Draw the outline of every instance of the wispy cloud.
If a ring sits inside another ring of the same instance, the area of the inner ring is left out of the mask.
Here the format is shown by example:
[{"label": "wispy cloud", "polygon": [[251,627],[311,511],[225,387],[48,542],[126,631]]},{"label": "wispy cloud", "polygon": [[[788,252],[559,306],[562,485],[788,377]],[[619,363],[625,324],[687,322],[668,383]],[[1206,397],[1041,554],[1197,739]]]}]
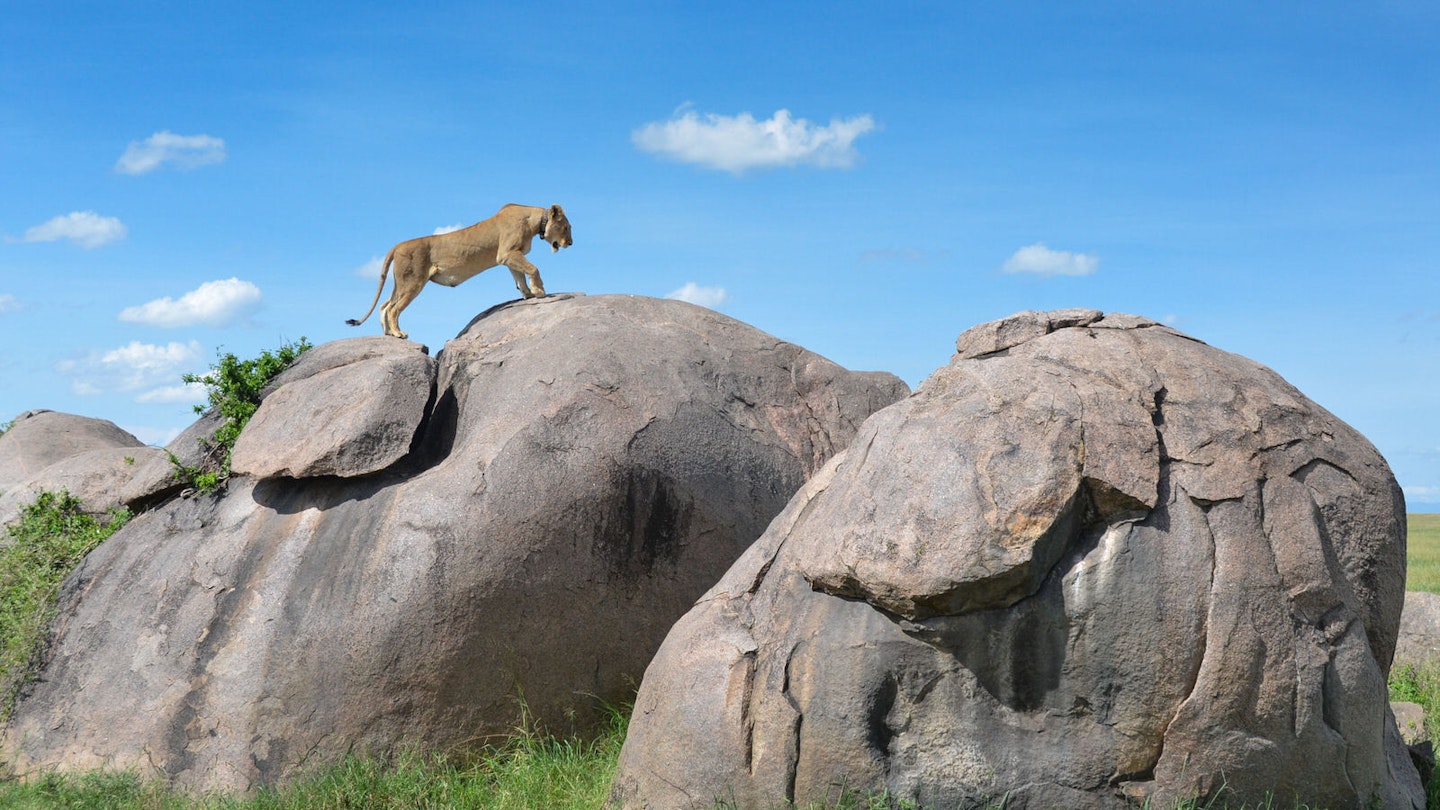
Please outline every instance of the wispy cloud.
[{"label": "wispy cloud", "polygon": [[792,119],[789,110],[780,109],[770,119],[758,121],[748,112],[733,116],[697,113],[682,107],[669,121],[648,123],[632,132],[632,142],[641,150],[680,162],[697,164],[738,174],[750,169],[785,167],[806,164],[824,168],[849,168],[860,157],[852,144],[855,139],[877,128],[873,118],[867,114],[847,119],[834,119],[827,125],[818,127],[805,119]]},{"label": "wispy cloud", "polygon": [[713,309],[716,309],[731,299],[728,293],[723,287],[705,287],[689,281],[684,286],[669,293],[665,297],[669,299],[679,300]]},{"label": "wispy cloud", "polygon": [[140,305],[126,308],[119,313],[119,321],[170,328],[201,325],[212,326],[227,326],[251,314],[259,305],[262,295],[260,289],[252,283],[234,278],[224,280],[210,281],[176,299],[165,297]]},{"label": "wispy cloud", "polygon": [[375,256],[363,264],[353,269],[353,274],[363,278],[378,279],[381,274],[383,260],[382,257]]},{"label": "wispy cloud", "polygon": [[199,403],[206,401],[208,394],[206,386],[202,383],[188,383],[179,385],[165,386],[148,390],[136,397],[134,401],[144,404]]},{"label": "wispy cloud", "polygon": [[1037,243],[1020,249],[1005,261],[1001,269],[1006,273],[1024,273],[1048,277],[1060,275],[1069,276],[1085,276],[1093,274],[1098,269],[1099,259],[1093,255],[1063,251],[1051,250],[1042,243]]},{"label": "wispy cloud", "polygon": [[81,211],[55,217],[42,224],[27,229],[20,241],[29,243],[68,240],[86,249],[91,249],[123,239],[129,233],[125,225],[117,218],[100,216],[93,211]]},{"label": "wispy cloud", "polygon": [[1408,502],[1417,503],[1440,503],[1440,486],[1402,486],[1402,489]]},{"label": "wispy cloud", "polygon": [[434,228],[433,235],[440,235],[457,231],[469,226],[462,223]]},{"label": "wispy cloud", "polygon": [[17,298],[12,294],[5,293],[0,295],[0,315],[19,311],[21,306]]},{"label": "wispy cloud", "polygon": [[[121,426],[146,445],[164,447],[172,441],[184,430],[180,427],[163,427],[141,426],[127,424]],[[204,401],[203,394],[200,399],[195,401],[197,405]]]},{"label": "wispy cloud", "polygon": [[180,169],[187,170],[210,164],[223,162],[227,156],[225,140],[207,135],[180,135],[167,131],[160,131],[141,141],[131,142],[114,167],[117,173],[136,175],[152,172],[168,164]]},{"label": "wispy cloud", "polygon": [[191,340],[188,344],[173,342],[162,346],[134,341],[127,345],[108,351],[94,351],[83,357],[64,360],[56,364],[56,370],[61,374],[72,378],[72,389],[75,394],[90,395],[118,392],[146,391],[175,384],[182,375],[198,361],[203,352],[199,342]]}]

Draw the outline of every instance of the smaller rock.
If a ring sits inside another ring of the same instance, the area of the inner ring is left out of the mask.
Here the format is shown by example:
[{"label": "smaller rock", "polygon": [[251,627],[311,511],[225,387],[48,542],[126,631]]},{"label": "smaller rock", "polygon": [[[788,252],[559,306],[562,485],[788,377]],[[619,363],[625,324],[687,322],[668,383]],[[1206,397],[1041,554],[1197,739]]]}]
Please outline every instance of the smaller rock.
[{"label": "smaller rock", "polygon": [[67,492],[78,499],[89,514],[101,515],[118,506],[135,510],[181,488],[181,483],[172,475],[173,467],[166,452],[156,447],[141,446],[130,448],[105,448],[79,453],[47,467],[31,479],[12,486],[0,495],[0,523],[8,523],[19,517],[24,506],[33,502],[44,492]]},{"label": "smaller rock", "polygon": [[54,463],[87,451],[105,448],[144,446],[142,442],[110,421],[45,410],[31,410],[17,416],[9,430],[0,437],[0,491],[8,490],[16,484],[29,480]]},{"label": "smaller rock", "polygon": [[0,524],[12,523],[41,493],[65,491],[80,500],[86,511],[99,516],[116,507],[136,509],[180,488],[174,477],[168,455],[160,449],[143,445],[137,438],[107,421],[49,411],[29,411],[17,418],[15,425],[0,438]]},{"label": "smaller rock", "polygon": [[1416,669],[1429,665],[1440,665],[1440,594],[1411,591],[1406,591],[1393,666],[1409,666]]},{"label": "smaller rock", "polygon": [[1395,715],[1397,726],[1403,739],[1407,745],[1413,746],[1419,743],[1431,741],[1424,724],[1425,716],[1424,708],[1414,702],[1391,702],[1391,708]]},{"label": "smaller rock", "polygon": [[957,352],[961,358],[970,359],[1005,350],[1042,336],[1061,328],[1090,325],[1101,319],[1104,314],[1098,310],[1075,308],[1048,312],[1036,311],[1024,311],[1008,317],[976,326],[962,333],[957,339]]},{"label": "smaller rock", "polygon": [[1428,791],[1436,766],[1436,756],[1433,743],[1425,724],[1425,712],[1422,706],[1408,702],[1391,702],[1391,708],[1400,734],[1408,749],[1411,760],[1419,772],[1422,783]]},{"label": "smaller rock", "polygon": [[231,458],[232,473],[267,478],[280,476],[298,478],[331,476],[357,477],[383,470],[407,455],[430,401],[435,377],[435,364],[421,344],[378,336],[332,342],[306,352],[271,385],[260,406],[237,440]]}]

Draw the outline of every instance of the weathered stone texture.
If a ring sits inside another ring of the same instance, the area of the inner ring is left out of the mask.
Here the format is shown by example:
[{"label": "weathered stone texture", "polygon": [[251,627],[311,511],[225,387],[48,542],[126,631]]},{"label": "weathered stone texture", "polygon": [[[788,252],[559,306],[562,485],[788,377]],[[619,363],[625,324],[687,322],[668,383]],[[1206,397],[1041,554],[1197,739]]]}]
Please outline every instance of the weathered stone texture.
[{"label": "weathered stone texture", "polygon": [[235,444],[231,465],[233,473],[263,478],[282,476],[301,478],[330,476],[357,477],[383,470],[408,455],[433,396],[435,364],[420,344],[378,336],[332,342],[309,350],[279,376]]},{"label": "weathered stone texture", "polygon": [[[236,452],[241,471],[220,497],[180,499],[138,517],[89,556],[64,587],[59,621],[39,680],[20,702],[2,737],[0,755],[16,771],[92,767],[133,768],[200,789],[234,789],[279,782],[350,752],[469,748],[513,731],[523,711],[554,732],[584,731],[602,718],[599,700],[626,701],[668,628],[760,534],[804,480],[847,444],[865,417],[909,392],[893,375],[857,374],[717,313],[680,302],[623,296],[555,297],[497,307],[477,319],[436,356],[433,382],[415,345],[380,337],[313,348],[272,390]],[[347,449],[391,423],[402,425],[363,464]],[[412,433],[416,402],[429,404]]]},{"label": "weathered stone texture", "polygon": [[642,683],[615,785],[614,803],[628,808],[710,808],[718,797],[745,809],[834,798],[839,784],[933,807],[967,807],[1006,796],[1006,808],[1121,808],[1148,799],[1162,808],[1185,796],[1257,803],[1268,795],[1325,807],[1422,807],[1421,785],[1389,710],[1386,685],[1401,610],[1405,559],[1403,498],[1386,464],[1365,439],[1263,366],[1205,345],[1147,319],[1071,310],[1021,314],[962,334],[956,358],[907,399],[870,417],[849,448],[813,477],[762,537],[671,631]]}]

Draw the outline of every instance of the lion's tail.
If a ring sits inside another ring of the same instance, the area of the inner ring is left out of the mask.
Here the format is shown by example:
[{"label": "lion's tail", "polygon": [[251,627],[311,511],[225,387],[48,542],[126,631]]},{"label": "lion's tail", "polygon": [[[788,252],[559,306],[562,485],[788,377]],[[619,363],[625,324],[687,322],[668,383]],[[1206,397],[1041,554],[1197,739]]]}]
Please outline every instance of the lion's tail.
[{"label": "lion's tail", "polygon": [[387,254],[382,264],[382,270],[376,294],[369,309],[361,319],[347,319],[346,324],[353,326],[358,326],[365,322],[373,312],[383,291],[393,259],[394,249],[392,248]]}]

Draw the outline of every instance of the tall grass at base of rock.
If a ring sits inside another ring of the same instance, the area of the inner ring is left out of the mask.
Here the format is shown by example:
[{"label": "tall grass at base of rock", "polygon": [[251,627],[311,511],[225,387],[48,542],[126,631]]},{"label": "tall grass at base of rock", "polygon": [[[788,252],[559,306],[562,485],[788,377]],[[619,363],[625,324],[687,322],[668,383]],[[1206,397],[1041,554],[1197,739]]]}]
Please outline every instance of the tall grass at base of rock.
[{"label": "tall grass at base of rock", "polygon": [[309,810],[313,808],[471,808],[478,810],[505,810],[602,808],[608,793],[623,740],[627,713],[613,710],[609,727],[595,740],[559,739],[541,734],[527,722],[504,743],[462,758],[437,754],[405,753],[386,763],[354,757],[327,772],[282,789],[266,791],[247,803],[222,806],[236,810]]},{"label": "tall grass at base of rock", "polygon": [[[1432,662],[1420,667],[1401,665],[1393,667],[1389,679],[1389,695],[1391,701],[1401,701],[1419,704],[1424,709],[1426,730],[1432,741],[1440,742],[1440,662]],[[1440,810],[1440,767],[1431,776],[1427,792],[1426,810]]]},{"label": "tall grass at base of rock", "polygon": [[[28,810],[59,810],[63,808],[102,808],[109,810],[394,810],[464,808],[478,810],[601,810],[604,806],[624,738],[626,715],[617,710],[604,734],[593,740],[557,739],[521,727],[508,741],[466,758],[408,752],[383,761],[353,757],[284,788],[268,789],[249,799],[218,796],[193,796],[131,773],[48,774],[28,783],[0,782],[0,807]],[[883,793],[866,793],[837,786],[833,799],[800,806],[777,800],[775,810],[933,810]],[[1186,800],[1165,807],[1146,802],[1139,810],[1325,810],[1304,804],[1270,800],[1258,804],[1234,805],[1220,799],[1205,801]],[[1415,680],[1402,673],[1398,684],[1392,681],[1394,697],[1440,707],[1440,673],[1439,669]],[[1004,797],[980,805],[974,810],[1005,810]],[[736,804],[716,801],[717,810],[736,808]],[[1433,791],[1426,808],[1440,810]]]},{"label": "tall grass at base of rock", "polygon": [[1426,513],[1412,513],[1407,516],[1408,533],[1407,554],[1407,590],[1440,593],[1440,514]]},{"label": "tall grass at base of rock", "polygon": [[102,808],[109,810],[410,810],[414,808],[485,810],[600,810],[608,795],[628,719],[625,711],[613,710],[608,727],[595,740],[555,739],[524,725],[505,742],[464,757],[408,752],[382,761],[355,757],[282,788],[261,790],[255,797],[194,796],[133,774],[92,773],[73,775],[50,774],[28,783],[0,782],[0,807],[45,810],[65,808]]},{"label": "tall grass at base of rock", "polygon": [[17,695],[30,673],[38,649],[55,614],[55,604],[61,583],[90,551],[125,524],[131,516],[127,510],[113,510],[104,521],[86,513],[78,499],[63,491],[41,493],[34,502],[23,509],[19,521],[7,528],[0,555],[0,721],[8,716]]}]

